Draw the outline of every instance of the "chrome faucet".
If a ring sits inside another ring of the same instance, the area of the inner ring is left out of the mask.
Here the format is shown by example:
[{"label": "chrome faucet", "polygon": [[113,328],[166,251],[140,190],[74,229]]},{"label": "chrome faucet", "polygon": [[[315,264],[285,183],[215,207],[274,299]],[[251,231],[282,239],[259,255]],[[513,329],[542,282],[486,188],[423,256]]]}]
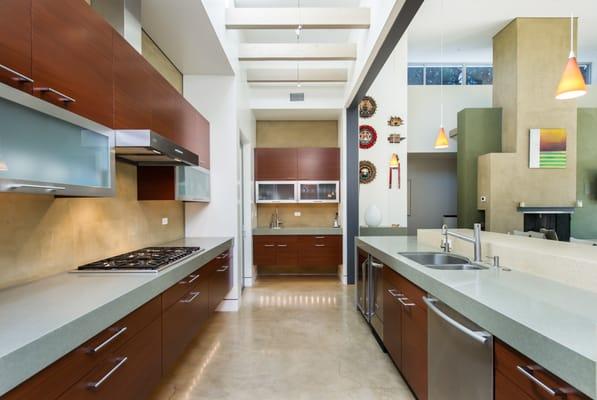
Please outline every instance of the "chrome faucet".
[{"label": "chrome faucet", "polygon": [[452,250],[452,246],[449,240],[449,235],[454,237],[474,244],[474,262],[482,262],[481,239],[481,224],[475,222],[474,227],[474,233],[473,237],[469,237],[458,233],[448,231],[448,227],[444,224],[441,231],[442,235],[441,247],[445,252],[449,252]]},{"label": "chrome faucet", "polygon": [[274,213],[272,214],[270,224],[270,228],[274,229],[278,229],[282,228],[279,226],[284,223],[280,220],[278,212],[278,209],[276,208]]}]

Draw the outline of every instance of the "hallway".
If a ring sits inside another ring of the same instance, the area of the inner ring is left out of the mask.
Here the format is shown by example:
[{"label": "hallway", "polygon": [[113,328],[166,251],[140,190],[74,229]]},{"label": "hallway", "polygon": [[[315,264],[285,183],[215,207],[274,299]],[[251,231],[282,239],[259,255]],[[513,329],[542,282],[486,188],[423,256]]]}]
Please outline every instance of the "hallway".
[{"label": "hallway", "polygon": [[390,399],[409,400],[413,397],[387,355],[382,352],[362,318],[354,309],[354,286],[342,286],[335,278],[305,278],[283,277],[279,278],[261,278],[255,287],[244,290],[242,307],[239,313],[218,313],[192,345],[171,374],[165,378],[153,397],[154,400],[213,399],[260,399],[264,400],[325,399],[352,399],[357,400]]}]

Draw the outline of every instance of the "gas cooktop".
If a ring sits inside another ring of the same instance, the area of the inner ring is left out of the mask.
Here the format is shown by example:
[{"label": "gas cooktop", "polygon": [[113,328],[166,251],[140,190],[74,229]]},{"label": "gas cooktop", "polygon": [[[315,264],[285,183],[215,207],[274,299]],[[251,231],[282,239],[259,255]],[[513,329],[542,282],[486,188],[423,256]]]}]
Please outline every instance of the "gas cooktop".
[{"label": "gas cooktop", "polygon": [[148,247],[142,249],[119,255],[109,258],[80,266],[73,272],[158,272],[181,260],[203,251],[201,247]]}]

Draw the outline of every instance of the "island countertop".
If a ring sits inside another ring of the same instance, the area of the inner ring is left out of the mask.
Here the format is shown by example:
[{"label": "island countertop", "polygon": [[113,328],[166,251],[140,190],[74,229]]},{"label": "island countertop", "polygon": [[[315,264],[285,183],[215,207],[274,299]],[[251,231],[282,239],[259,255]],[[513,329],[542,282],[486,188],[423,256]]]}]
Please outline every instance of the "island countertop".
[{"label": "island countertop", "polygon": [[439,251],[417,241],[416,237],[358,237],[356,245],[411,281],[433,296],[439,299],[483,328],[592,398],[597,397],[597,294],[522,272],[490,269],[485,270],[453,271],[431,269],[401,256],[399,252]]},{"label": "island countertop", "polygon": [[164,246],[198,246],[205,249],[157,273],[62,273],[22,285],[0,290],[0,385],[0,396],[74,349],[110,325],[124,317],[232,246],[233,238],[187,238],[159,245]]}]

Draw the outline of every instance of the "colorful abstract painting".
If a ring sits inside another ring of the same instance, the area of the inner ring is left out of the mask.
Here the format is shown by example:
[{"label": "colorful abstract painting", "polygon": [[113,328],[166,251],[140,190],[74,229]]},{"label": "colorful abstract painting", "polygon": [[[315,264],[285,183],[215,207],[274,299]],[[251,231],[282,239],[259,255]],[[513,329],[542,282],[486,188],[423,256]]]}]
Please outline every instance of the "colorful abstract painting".
[{"label": "colorful abstract painting", "polygon": [[567,134],[565,129],[561,128],[550,129],[543,128],[539,129],[530,129],[530,145],[529,168],[566,168],[567,162]]}]

